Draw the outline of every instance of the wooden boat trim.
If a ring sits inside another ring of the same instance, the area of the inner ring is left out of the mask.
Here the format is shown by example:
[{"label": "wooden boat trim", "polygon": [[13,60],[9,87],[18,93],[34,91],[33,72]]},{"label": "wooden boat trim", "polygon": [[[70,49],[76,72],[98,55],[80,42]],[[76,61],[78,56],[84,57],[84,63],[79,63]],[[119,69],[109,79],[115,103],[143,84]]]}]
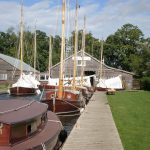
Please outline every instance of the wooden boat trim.
[{"label": "wooden boat trim", "polygon": [[[29,120],[34,118],[35,117],[41,116],[40,115],[45,113],[48,107],[47,105],[42,103],[41,105],[41,103],[37,101],[33,101],[33,102],[29,100],[13,100],[13,103],[9,106],[7,111],[2,111],[1,113],[2,115],[0,117],[0,122],[8,124],[13,124],[26,121],[24,120]],[[5,106],[9,104],[9,101],[4,100],[0,100],[1,104],[0,106],[1,110],[3,110],[2,107],[7,107]],[[33,108],[32,111],[30,110],[31,106]],[[27,115],[23,115],[25,113]],[[35,113],[36,111],[36,115]],[[22,118],[22,114],[23,116]],[[30,104],[32,105],[29,105]],[[15,105],[17,106],[14,106]]]},{"label": "wooden boat trim", "polygon": [[65,112],[61,112],[55,113],[58,115],[63,115],[67,114],[65,115],[69,114],[80,113],[80,109],[77,110]]},{"label": "wooden boat trim", "polygon": [[53,146],[55,146],[57,141],[57,139],[62,128],[62,126],[60,122],[56,116],[51,112],[48,112],[47,115],[49,120],[53,119],[53,121],[47,121],[47,122],[44,128],[33,136],[28,138],[29,139],[22,140],[24,141],[18,141],[20,142],[7,146],[0,146],[0,148],[4,150],[17,149],[25,150],[26,149],[33,149],[38,147],[42,147],[41,143],[42,144],[44,144],[50,140],[50,141],[55,140],[53,144]]}]

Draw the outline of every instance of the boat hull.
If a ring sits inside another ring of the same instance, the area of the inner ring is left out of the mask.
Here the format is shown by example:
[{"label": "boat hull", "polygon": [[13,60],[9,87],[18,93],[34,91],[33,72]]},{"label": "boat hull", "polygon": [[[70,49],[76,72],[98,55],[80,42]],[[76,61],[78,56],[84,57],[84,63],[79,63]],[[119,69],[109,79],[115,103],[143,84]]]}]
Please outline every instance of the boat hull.
[{"label": "boat hull", "polygon": [[63,94],[63,96],[64,94],[63,99],[59,99],[56,95],[56,99],[54,95],[56,94],[58,94],[53,91],[46,93],[46,98],[41,101],[42,102],[47,104],[48,105],[48,109],[54,112],[58,115],[65,115],[69,114],[80,113],[81,108],[84,108],[85,106],[85,100],[81,98],[81,95],[76,94],[68,92],[64,92]]},{"label": "boat hull", "polygon": [[38,87],[42,90],[44,89],[45,90],[49,90],[58,88],[58,86],[51,85],[43,84]]},{"label": "boat hull", "polygon": [[36,90],[38,90],[34,88],[20,87],[13,87],[9,89],[10,91],[10,95],[22,96],[23,95],[35,95],[36,94]]},{"label": "boat hull", "polygon": [[108,89],[108,88],[96,87],[96,90],[99,91],[107,91]]},{"label": "boat hull", "polygon": [[[82,88],[78,87],[76,89],[79,91],[81,91],[83,96],[86,100],[86,103],[88,103],[88,102],[92,96],[95,91],[92,87],[86,87]],[[58,89],[58,86],[44,84],[40,86],[40,89],[43,90],[44,89],[46,91],[51,90]],[[67,86],[64,88],[70,90],[71,88],[72,87],[67,87]]]}]

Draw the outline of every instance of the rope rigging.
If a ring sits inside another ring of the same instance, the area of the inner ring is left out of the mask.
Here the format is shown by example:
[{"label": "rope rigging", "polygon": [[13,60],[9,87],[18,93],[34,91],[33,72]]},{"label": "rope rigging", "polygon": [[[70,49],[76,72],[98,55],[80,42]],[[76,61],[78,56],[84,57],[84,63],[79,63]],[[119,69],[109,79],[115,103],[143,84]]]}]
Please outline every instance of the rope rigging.
[{"label": "rope rigging", "polygon": [[34,100],[29,103],[20,107],[18,107],[14,109],[7,110],[2,112],[0,112],[0,114],[4,114],[9,113],[15,111],[17,111],[24,108],[29,106],[35,102],[37,101]]}]

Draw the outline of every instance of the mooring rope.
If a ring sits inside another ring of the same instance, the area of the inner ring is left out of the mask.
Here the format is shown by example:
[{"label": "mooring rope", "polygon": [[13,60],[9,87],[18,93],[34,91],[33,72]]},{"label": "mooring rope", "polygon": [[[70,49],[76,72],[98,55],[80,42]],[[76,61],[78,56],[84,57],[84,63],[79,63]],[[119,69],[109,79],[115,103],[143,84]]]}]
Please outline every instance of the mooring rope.
[{"label": "mooring rope", "polygon": [[70,103],[65,100],[61,100],[63,101],[74,107],[78,109],[80,109],[80,108]]},{"label": "mooring rope", "polygon": [[8,110],[6,111],[0,112],[0,114],[3,114],[8,113],[14,111],[18,111],[18,110],[29,106],[34,102],[36,101],[34,100],[29,103],[20,107],[13,109]]}]

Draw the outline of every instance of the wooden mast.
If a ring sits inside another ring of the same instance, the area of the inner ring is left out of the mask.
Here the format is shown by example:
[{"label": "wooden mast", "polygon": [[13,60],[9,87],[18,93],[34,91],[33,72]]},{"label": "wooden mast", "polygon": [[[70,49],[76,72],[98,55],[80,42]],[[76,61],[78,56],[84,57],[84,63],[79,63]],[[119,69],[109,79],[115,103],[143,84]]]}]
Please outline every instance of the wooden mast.
[{"label": "wooden mast", "polygon": [[100,60],[100,74],[99,79],[103,78],[102,77],[102,69],[103,65],[102,67],[103,63],[103,39],[101,42],[101,47]]},{"label": "wooden mast", "polygon": [[82,57],[82,62],[81,75],[81,86],[83,86],[83,82],[84,70],[84,60],[85,46],[85,40],[86,28],[85,30],[86,26],[86,18],[84,15],[84,28],[82,34],[82,55],[81,53]]},{"label": "wooden mast", "polygon": [[61,39],[62,37],[61,44],[61,52],[60,65],[59,80],[58,94],[58,98],[61,99],[63,98],[63,70],[64,64],[63,66],[64,61],[63,63],[64,57],[65,43],[65,14],[66,0],[62,0],[62,32]]},{"label": "wooden mast", "polygon": [[74,61],[73,76],[73,81],[72,90],[75,90],[76,83],[75,82],[77,67],[76,62],[76,58],[78,46],[78,21],[77,23],[78,19],[78,1],[76,0],[76,6],[75,21],[75,39],[74,54]]},{"label": "wooden mast", "polygon": [[20,62],[21,60],[20,66],[20,70],[21,72],[20,73],[22,77],[23,67],[23,0],[22,0],[21,9],[21,15],[20,28]]},{"label": "wooden mast", "polygon": [[35,77],[36,67],[36,62],[37,48],[37,39],[36,28],[36,24],[35,22],[35,27],[34,40],[34,75]]},{"label": "wooden mast", "polygon": [[50,72],[51,74],[50,69],[52,65],[52,37],[50,35],[49,40],[49,64],[48,68],[49,74],[49,79],[50,77]]}]

